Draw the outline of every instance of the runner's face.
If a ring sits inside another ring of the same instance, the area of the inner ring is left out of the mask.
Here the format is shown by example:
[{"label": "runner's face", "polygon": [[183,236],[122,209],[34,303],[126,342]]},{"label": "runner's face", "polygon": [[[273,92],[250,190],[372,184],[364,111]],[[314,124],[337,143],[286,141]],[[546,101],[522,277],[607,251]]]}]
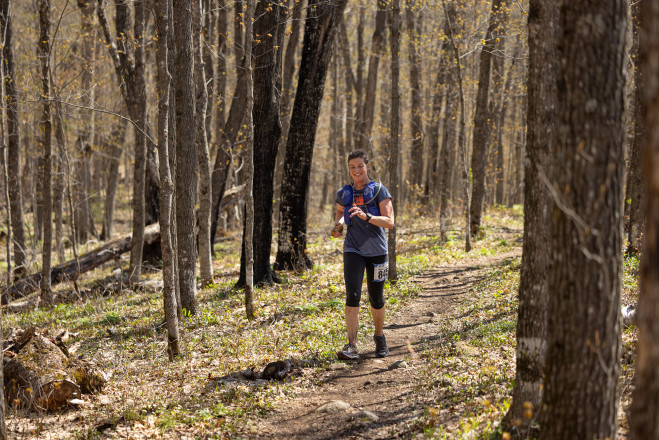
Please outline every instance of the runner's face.
[{"label": "runner's face", "polygon": [[348,162],[349,170],[350,174],[353,179],[354,183],[361,184],[368,183],[369,179],[368,174],[369,165],[364,162],[362,157],[352,159]]}]

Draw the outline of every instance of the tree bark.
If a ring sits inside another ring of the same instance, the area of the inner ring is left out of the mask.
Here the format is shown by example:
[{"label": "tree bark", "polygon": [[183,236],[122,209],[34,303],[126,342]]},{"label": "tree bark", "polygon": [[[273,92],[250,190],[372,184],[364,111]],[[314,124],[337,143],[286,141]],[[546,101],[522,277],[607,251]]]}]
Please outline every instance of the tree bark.
[{"label": "tree bark", "polygon": [[27,274],[27,250],[22,205],[21,173],[20,166],[20,146],[18,102],[18,92],[15,80],[15,70],[14,63],[12,18],[10,14],[10,0],[0,0],[0,30],[5,39],[2,46],[4,82],[6,98],[7,130],[7,157],[8,189],[10,198],[12,234],[14,238],[14,270],[17,275]]},{"label": "tree bark", "polygon": [[174,72],[176,119],[176,218],[177,233],[179,284],[181,303],[186,312],[194,315],[198,313],[198,304],[196,296],[196,247],[194,230],[195,226],[195,206],[197,182],[197,158],[195,148],[196,142],[194,104],[195,106],[195,93],[193,73],[194,63],[192,33],[192,4],[186,0],[173,0],[174,35],[176,47],[176,58]]},{"label": "tree bark", "polygon": [[65,255],[63,239],[64,236],[63,231],[64,195],[67,190],[64,180],[66,155],[66,147],[62,120],[61,111],[61,105],[54,83],[52,74],[50,80],[55,97],[53,117],[55,125],[55,137],[57,152],[55,158],[56,170],[53,183],[53,200],[55,216],[55,234],[56,250],[58,257],[58,263],[65,262]]},{"label": "tree bark", "polygon": [[[643,152],[648,140],[648,132],[645,117],[647,111],[645,107],[647,103],[642,95],[646,91],[643,70],[637,63],[634,73],[634,94],[632,100],[632,108],[634,124],[634,130],[631,142],[631,152],[629,164],[629,171],[627,193],[625,199],[631,201],[629,209],[629,221],[627,229],[628,235],[628,253],[637,254],[640,250],[640,243],[643,227],[643,218],[645,193],[642,178],[642,162]],[[641,5],[637,2],[631,5],[632,11],[632,25],[634,42],[632,46],[631,59],[639,60],[639,27],[644,18],[640,13]]]},{"label": "tree bark", "polygon": [[282,81],[280,110],[281,118],[281,131],[275,166],[275,189],[276,193],[274,210],[278,212],[281,199],[281,192],[287,137],[290,125],[291,113],[294,95],[293,83],[294,75],[296,68],[296,55],[298,50],[302,20],[302,11],[305,4],[304,0],[294,1],[294,3],[291,19],[290,33],[286,44],[286,48],[283,61],[283,76]]},{"label": "tree bark", "polygon": [[[246,316],[250,320],[254,319],[253,291],[254,287],[254,250],[255,202],[253,193],[255,173],[254,160],[255,154],[255,127],[253,114],[254,100],[253,53],[254,33],[253,29],[255,14],[254,0],[246,0],[246,6],[244,18],[245,26],[244,56],[245,60],[247,89],[246,122],[246,193],[245,208],[245,227],[243,243],[245,273],[244,300]],[[280,113],[276,107],[272,113],[276,118]],[[262,14],[270,4],[263,2],[259,4],[264,4]],[[256,32],[264,38],[268,38],[267,34],[263,35]],[[272,144],[276,145],[277,136]],[[256,41],[258,47],[262,41]],[[268,223],[272,217],[268,216]],[[273,6],[278,10],[278,6]]]},{"label": "tree bark", "polygon": [[408,54],[410,65],[410,124],[410,133],[412,140],[409,169],[410,177],[409,181],[413,186],[413,197],[418,198],[423,185],[423,178],[424,162],[423,158],[424,148],[424,134],[422,114],[422,101],[421,68],[419,57],[417,51],[417,40],[421,34],[421,24],[422,16],[415,11],[415,0],[407,0],[407,7],[405,15],[408,35]]},{"label": "tree bark", "polygon": [[[647,143],[644,147],[643,165],[646,201],[645,206],[645,230],[640,267],[640,288],[638,302],[636,323],[638,327],[638,333],[635,381],[630,418],[630,439],[635,440],[659,440],[659,404],[656,399],[659,392],[659,374],[657,367],[659,360],[659,323],[656,318],[659,307],[659,272],[656,265],[659,260],[659,187],[656,180],[659,175],[659,137],[655,128],[648,132]],[[659,65],[657,61],[656,54],[659,49],[659,5],[655,2],[640,2],[641,14],[639,67],[644,80],[643,94],[639,94],[642,119],[635,121],[649,127],[656,127],[659,122]]]},{"label": "tree bark", "polygon": [[[624,128],[623,123],[625,42],[627,1],[617,0],[583,3],[562,0],[560,4],[560,26],[558,46],[558,71],[557,140],[554,146],[555,167],[552,181],[547,182],[553,201],[550,241],[550,259],[547,273],[549,297],[544,392],[540,417],[541,431],[540,439],[575,439],[616,438],[620,347],[620,297],[621,283]],[[593,26],[583,26],[583,17],[588,17]]]},{"label": "tree bark", "polygon": [[163,260],[163,298],[165,319],[167,324],[168,336],[168,345],[167,352],[169,360],[173,360],[180,355],[179,334],[177,310],[176,285],[177,283],[171,222],[172,214],[172,204],[174,189],[174,184],[171,176],[169,156],[169,95],[171,78],[168,68],[168,33],[170,32],[168,16],[168,0],[155,0],[155,11],[157,38],[157,80],[159,93],[158,106],[158,143],[160,174],[161,179],[160,188],[160,227],[161,245]]},{"label": "tree bark", "polygon": [[196,92],[196,149],[199,171],[199,189],[198,193],[199,207],[197,214],[197,223],[199,228],[198,241],[198,246],[200,265],[200,280],[203,286],[210,285],[213,281],[212,254],[212,247],[210,230],[211,226],[211,179],[210,160],[206,125],[207,121],[206,117],[208,98],[207,84],[202,46],[202,27],[201,0],[193,0],[193,31],[195,67],[194,71]]},{"label": "tree bark", "polygon": [[530,421],[525,415],[528,409],[538,411],[541,403],[547,330],[547,304],[548,296],[547,275],[549,232],[547,225],[551,223],[550,210],[550,199],[546,184],[546,177],[552,175],[551,150],[556,144],[556,107],[557,31],[559,12],[553,0],[532,0],[529,5],[528,25],[529,69],[527,87],[529,96],[528,104],[527,156],[525,161],[524,204],[524,234],[522,264],[518,296],[519,303],[518,308],[516,356],[516,374],[511,405],[502,423],[509,429],[519,429],[519,433],[527,432]]},{"label": "tree bark", "polygon": [[307,12],[302,56],[295,102],[291,119],[291,130],[288,135],[280,211],[278,250],[275,264],[278,269],[300,269],[309,268],[313,265],[306,252],[307,206],[307,197],[309,190],[309,182],[316,130],[324,88],[326,74],[334,47],[336,30],[342,18],[348,0],[339,0],[330,4],[314,0],[310,0]]},{"label": "tree bark", "polygon": [[492,53],[495,45],[496,33],[502,0],[493,0],[488,28],[484,37],[484,42],[480,56],[479,79],[477,96],[473,124],[474,128],[472,148],[472,157],[471,164],[473,179],[472,195],[470,211],[470,228],[472,236],[478,236],[482,223],[482,216],[483,202],[485,195],[485,174],[489,136],[489,114],[488,101]]},{"label": "tree bark", "polygon": [[[91,150],[91,139],[94,122],[94,110],[82,109],[81,114],[82,124],[76,144],[77,148],[76,161],[77,178],[74,185],[76,226],[77,225],[76,235],[79,242],[84,242],[94,235],[94,225],[91,211],[90,194],[88,183],[90,155],[87,150]],[[93,24],[93,16],[94,8],[89,0],[78,0],[78,6],[81,12],[81,31],[82,35],[81,48],[81,70],[82,106],[91,107],[94,101],[93,72],[93,49],[94,45]]]},{"label": "tree bark", "polygon": [[39,12],[39,23],[40,33],[38,47],[41,69],[42,95],[42,112],[41,116],[43,127],[43,153],[44,171],[43,175],[44,227],[42,254],[42,275],[40,299],[44,304],[51,305],[53,300],[50,282],[50,276],[52,261],[52,172],[52,136],[50,90],[50,0],[39,0],[38,4]]},{"label": "tree bark", "polygon": [[[396,212],[398,205],[399,188],[400,178],[399,170],[400,130],[400,92],[399,83],[400,61],[400,4],[399,0],[392,0],[392,7],[391,34],[391,76],[392,80],[391,89],[391,117],[390,128],[391,132],[388,170],[391,181],[390,190],[394,212]],[[388,277],[390,282],[394,283],[398,281],[397,265],[396,228],[393,228],[388,231],[388,244],[389,272]]]},{"label": "tree bark", "polygon": [[[216,125],[218,128],[223,127],[226,121],[226,104],[227,72],[227,49],[228,27],[228,13],[226,0],[218,0],[217,5],[218,9],[217,14],[217,46],[215,51],[217,55],[217,71],[215,87],[215,91],[218,101],[216,117]],[[216,135],[216,144],[220,149],[220,136]]]},{"label": "tree bark", "polygon": [[377,90],[377,79],[379,71],[379,64],[385,45],[385,32],[387,8],[385,0],[377,0],[377,10],[375,14],[375,25],[371,42],[371,47],[368,65],[368,70],[361,113],[359,117],[357,137],[356,141],[359,148],[365,151],[369,149],[371,142],[371,135],[374,118],[374,114]]},{"label": "tree bark", "polygon": [[[252,187],[256,189],[253,193],[253,236],[258,238],[252,243],[253,271],[252,277],[254,285],[261,283],[271,284],[280,280],[273,270],[270,262],[272,235],[272,226],[274,187],[274,170],[279,142],[281,138],[280,97],[279,91],[282,87],[282,60],[281,51],[274,49],[283,45],[286,11],[285,7],[273,4],[266,0],[260,0],[256,5],[254,28],[254,34],[260,36],[253,46],[253,167],[253,180]],[[240,277],[236,286],[244,286],[247,280],[247,229],[243,240]]]}]

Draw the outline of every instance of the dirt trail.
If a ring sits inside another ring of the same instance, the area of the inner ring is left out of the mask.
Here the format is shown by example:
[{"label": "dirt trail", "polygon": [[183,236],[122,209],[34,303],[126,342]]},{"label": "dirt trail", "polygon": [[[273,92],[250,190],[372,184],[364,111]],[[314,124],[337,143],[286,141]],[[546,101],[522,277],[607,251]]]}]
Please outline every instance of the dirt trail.
[{"label": "dirt trail", "polygon": [[[379,359],[375,358],[372,344],[360,348],[361,360],[349,364],[349,370],[329,371],[321,374],[316,385],[305,390],[295,398],[282,404],[265,419],[259,422],[259,438],[278,439],[354,439],[358,438],[379,439],[392,438],[406,425],[423,414],[424,406],[415,403],[414,390],[418,383],[416,367],[424,360],[416,358],[413,348],[425,338],[439,339],[439,318],[451,310],[455,301],[464,299],[469,293],[469,289],[487,272],[507,258],[520,255],[522,250],[518,248],[511,252],[490,257],[475,257],[460,265],[440,267],[416,278],[424,286],[420,294],[395,315],[387,317],[385,332],[391,352],[387,358]],[[351,405],[352,409],[342,411],[323,413],[315,410],[322,405],[334,400],[341,400]],[[408,368],[388,369],[396,361],[405,361]],[[363,411],[371,412],[377,416],[377,420],[367,419]]]}]

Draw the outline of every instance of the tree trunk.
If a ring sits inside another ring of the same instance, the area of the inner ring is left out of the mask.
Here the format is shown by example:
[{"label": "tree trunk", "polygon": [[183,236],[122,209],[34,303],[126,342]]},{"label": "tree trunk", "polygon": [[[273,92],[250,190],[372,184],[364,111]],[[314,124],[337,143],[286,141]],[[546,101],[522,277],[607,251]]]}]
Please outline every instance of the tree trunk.
[{"label": "tree trunk", "polygon": [[424,133],[422,115],[422,101],[421,68],[419,57],[417,51],[417,40],[421,34],[421,26],[422,15],[416,12],[415,0],[407,0],[406,19],[406,24],[408,35],[408,53],[410,65],[410,94],[411,104],[410,111],[411,115],[410,128],[410,133],[412,140],[409,169],[410,175],[410,182],[414,188],[413,193],[415,198],[417,198],[423,185],[423,176],[424,162],[423,158],[424,148]]},{"label": "tree trunk", "polygon": [[[456,140],[455,125],[452,120],[456,110],[454,93],[449,92],[447,95],[445,110],[445,119],[444,130],[442,134],[442,143],[439,161],[439,175],[440,211],[440,238],[442,243],[447,242],[447,237],[446,220],[448,216],[448,205],[450,193],[451,169],[452,169],[450,161],[451,151],[455,151],[454,144]],[[450,76],[454,81],[455,75],[451,74]]]},{"label": "tree trunk", "polygon": [[[639,67],[637,63],[634,73],[634,95],[632,99],[632,108],[634,124],[634,133],[631,142],[631,153],[630,157],[628,183],[626,200],[632,200],[629,207],[628,240],[628,253],[637,254],[640,250],[640,243],[643,227],[643,218],[645,193],[642,178],[642,167],[641,160],[643,156],[643,151],[647,143],[648,134],[645,117],[646,112],[643,94],[646,90],[644,80],[643,69]],[[641,6],[638,2],[631,5],[632,11],[632,25],[634,42],[632,48],[631,59],[639,60],[639,46],[638,42],[639,26],[644,18],[640,13]]]},{"label": "tree trunk", "polygon": [[372,37],[366,84],[366,90],[362,92],[359,96],[364,96],[363,101],[361,114],[359,115],[358,128],[356,135],[356,141],[359,148],[365,151],[368,151],[371,141],[371,135],[374,118],[374,114],[377,90],[377,80],[379,69],[379,62],[383,52],[385,44],[386,11],[387,7],[385,0],[377,0],[377,10],[375,14],[375,25]]},{"label": "tree trunk", "polygon": [[448,35],[454,55],[456,80],[457,80],[459,93],[460,116],[458,140],[458,151],[460,171],[462,175],[463,196],[463,200],[465,224],[465,251],[469,252],[471,248],[470,218],[469,201],[469,177],[467,169],[465,138],[465,107],[460,56],[460,51],[455,40],[453,26],[455,14],[455,6],[450,3],[450,9],[447,8],[446,1],[442,0],[444,10],[447,22]]},{"label": "tree trunk", "polygon": [[[215,91],[218,101],[216,117],[216,125],[218,128],[223,127],[226,121],[226,99],[227,77],[227,50],[228,28],[228,16],[226,0],[217,0],[217,5],[218,9],[217,14],[217,45],[215,52],[217,55],[217,71],[215,87]],[[220,136],[216,135],[216,144],[220,149]]]},{"label": "tree trunk", "polygon": [[111,240],[114,227],[114,217],[115,201],[119,178],[119,166],[126,135],[126,127],[127,123],[125,119],[121,118],[115,124],[108,139],[104,141],[104,149],[107,154],[107,165],[108,169],[107,173],[106,190],[104,208],[104,215],[101,235],[100,240]]},{"label": "tree trunk", "polygon": [[52,75],[50,76],[51,86],[55,95],[54,110],[53,117],[55,124],[55,138],[57,149],[55,164],[56,164],[56,171],[54,176],[53,189],[53,200],[55,215],[55,240],[57,248],[58,264],[65,261],[63,225],[64,201],[64,196],[67,189],[64,180],[64,175],[66,171],[65,163],[66,159],[66,147],[62,120],[61,111],[61,104],[54,83]]},{"label": "tree trunk", "polygon": [[472,197],[470,211],[470,228],[472,236],[478,236],[482,223],[482,216],[483,202],[485,195],[485,174],[489,135],[489,114],[488,101],[492,53],[495,45],[496,33],[502,0],[493,0],[488,28],[484,38],[484,44],[480,54],[479,81],[473,124],[474,128],[471,166],[473,178]]},{"label": "tree trunk", "polygon": [[[247,191],[245,203],[245,229],[243,241],[243,246],[245,273],[244,298],[246,317],[250,320],[254,319],[253,293],[254,287],[254,240],[255,212],[254,208],[255,202],[253,193],[255,173],[254,161],[255,151],[255,127],[253,114],[254,104],[254,82],[252,65],[254,36],[253,25],[255,14],[254,0],[246,0],[246,7],[244,16],[245,28],[244,58],[245,58],[247,90],[246,121],[246,185]],[[266,1],[259,2],[263,5],[260,12],[265,14],[265,9],[271,7]],[[257,26],[256,31],[263,39],[274,40],[266,34],[260,34]],[[276,108],[271,112],[277,118],[280,110]],[[271,144],[275,145],[279,137],[275,136]],[[262,42],[256,42],[257,46],[266,45]],[[272,216],[267,216],[266,221],[270,222]],[[278,52],[270,48],[269,52]],[[274,17],[278,14],[268,14]],[[271,78],[265,78],[266,82]],[[277,11],[280,9],[275,6]]]},{"label": "tree trunk", "polygon": [[326,74],[334,47],[336,30],[342,18],[348,0],[339,0],[335,3],[328,4],[315,0],[310,0],[305,28],[302,58],[299,71],[298,86],[291,121],[291,130],[288,135],[280,211],[278,249],[275,266],[281,269],[300,269],[309,268],[313,265],[306,252],[307,212],[307,197],[309,190],[309,182],[316,130],[324,88]]},{"label": "tree trunk", "polygon": [[196,150],[199,169],[199,190],[198,194],[199,204],[199,209],[197,213],[197,221],[199,229],[198,240],[198,246],[200,265],[200,280],[203,286],[210,285],[213,281],[212,254],[212,245],[210,236],[211,220],[211,178],[210,161],[206,125],[206,117],[208,98],[204,61],[202,50],[202,27],[201,0],[193,0],[193,34],[195,67],[194,71],[196,92]]},{"label": "tree trunk", "polygon": [[[395,213],[398,207],[400,175],[399,173],[400,141],[399,130],[400,132],[400,94],[399,83],[400,61],[400,4],[399,0],[392,0],[392,7],[391,34],[391,76],[392,80],[391,89],[391,131],[388,172],[391,180],[390,187],[391,198]],[[388,247],[389,269],[388,277],[391,283],[396,283],[398,279],[397,268],[397,250],[396,243],[397,237],[396,228],[393,228],[388,231]]]},{"label": "tree trunk", "polygon": [[[74,186],[75,198],[75,212],[77,229],[76,234],[79,242],[86,242],[94,233],[94,225],[91,211],[90,194],[88,183],[88,171],[90,156],[87,151],[91,149],[91,139],[95,112],[84,108],[81,112],[82,125],[76,144],[78,150],[76,156],[77,179]],[[82,35],[81,46],[81,86],[82,90],[81,102],[84,107],[91,107],[94,102],[93,71],[93,48],[94,44],[93,23],[93,17],[94,7],[90,0],[78,0],[78,6],[81,12],[81,31]]]},{"label": "tree trunk", "polygon": [[194,63],[192,33],[192,4],[186,0],[173,0],[174,35],[176,47],[176,57],[174,69],[176,120],[176,220],[177,233],[179,282],[181,305],[186,312],[194,315],[198,313],[198,304],[196,296],[196,280],[195,273],[196,267],[195,218],[195,207],[197,183],[197,165],[195,127],[195,93],[193,73]]},{"label": "tree trunk", "polygon": [[[215,111],[216,92],[215,89],[215,73],[212,50],[214,43],[216,23],[216,10],[213,6],[213,0],[202,0],[202,42],[203,40],[202,53],[203,62],[207,84],[207,100],[205,118],[206,137],[208,146],[208,157],[209,177],[210,175],[210,158],[213,144],[212,139],[213,132],[212,129],[213,115]],[[209,191],[209,201],[211,196]]]},{"label": "tree trunk", "polygon": [[160,188],[160,227],[161,245],[163,260],[163,293],[164,311],[168,334],[168,347],[167,352],[169,360],[173,360],[180,355],[179,336],[177,309],[176,287],[177,283],[171,223],[172,213],[172,202],[174,190],[174,184],[171,176],[169,156],[169,95],[171,78],[168,68],[168,33],[170,32],[168,16],[168,0],[156,0],[154,5],[155,11],[157,38],[157,79],[159,95],[158,102],[158,143],[160,174],[161,179]]},{"label": "tree trunk", "polygon": [[[176,60],[176,51],[174,35],[174,23],[173,19],[174,13],[173,6],[173,2],[168,1],[168,24],[167,41],[168,45],[167,50],[167,65],[170,79],[169,84],[168,130],[168,148],[170,177],[174,186],[174,192],[171,203],[170,222],[170,234],[172,242],[172,250],[178,250],[178,229],[176,219],[177,214],[176,191],[177,174],[176,169],[177,160],[176,123],[176,91],[173,79],[175,68],[174,63]],[[181,282],[178,264],[178,256],[173,256],[177,316],[180,321],[183,316],[180,289]]]},{"label": "tree trunk", "polygon": [[[496,186],[495,201],[498,205],[504,205],[505,201],[504,194],[505,181],[504,168],[505,164],[504,155],[504,149],[503,138],[506,118],[510,104],[511,98],[509,98],[511,89],[513,82],[515,64],[519,55],[519,40],[516,45],[510,67],[509,67],[497,115],[496,157],[495,160],[495,181]],[[510,173],[510,167],[506,170]]]},{"label": "tree trunk", "polygon": [[[429,150],[429,159],[427,164],[426,177],[424,188],[424,196],[426,203],[434,203],[439,195],[440,191],[439,185],[440,177],[439,159],[440,153],[440,126],[442,122],[441,115],[442,107],[446,108],[447,97],[448,93],[445,85],[447,76],[446,73],[446,54],[447,42],[443,41],[439,50],[438,57],[437,76],[433,87],[432,96],[431,118],[429,122],[428,137],[430,141]],[[447,124],[444,122],[444,129],[442,135],[446,130]],[[444,120],[446,122],[446,111]]]},{"label": "tree trunk", "polygon": [[[260,0],[256,5],[254,28],[254,34],[262,36],[253,46],[253,186],[257,190],[253,192],[253,237],[257,237],[252,246],[253,268],[253,285],[261,283],[271,284],[280,280],[270,265],[274,187],[274,169],[279,141],[281,137],[280,100],[282,60],[281,51],[274,48],[283,44],[286,9],[265,0]],[[246,284],[247,266],[247,236],[249,231],[245,230],[242,251],[240,276],[237,285],[242,286]]]},{"label": "tree trunk", "polygon": [[[647,138],[648,143],[644,146],[643,167],[645,179],[645,232],[640,267],[640,286],[636,322],[638,329],[638,335],[634,391],[630,417],[630,439],[635,440],[659,440],[659,405],[657,398],[659,391],[659,372],[657,368],[659,361],[659,330],[657,318],[659,307],[659,272],[656,265],[659,260],[659,188],[656,181],[659,174],[659,138],[656,129],[650,129]],[[655,2],[640,2],[641,20],[639,68],[644,79],[644,93],[639,96],[642,100],[636,104],[641,106],[642,119],[635,121],[648,127],[656,127],[659,122],[659,67],[657,63],[656,54],[659,49],[659,5]]]},{"label": "tree trunk", "polygon": [[[5,140],[5,120],[0,114],[0,159],[2,170],[3,196],[3,200],[5,204],[7,233],[6,246],[7,280],[7,286],[12,285],[14,268],[12,262],[11,250],[13,241],[11,218],[11,207],[8,187],[9,187],[7,164],[7,148]],[[3,87],[0,87],[0,102],[4,101]],[[4,63],[2,52],[0,50],[0,63]],[[1,310],[0,313],[0,334],[2,329],[1,322]],[[4,410],[4,401],[0,404],[0,408]],[[4,425],[4,417],[0,422]]]},{"label": "tree trunk", "polygon": [[14,238],[14,271],[18,276],[27,273],[27,264],[25,228],[23,218],[20,161],[20,150],[18,100],[18,91],[16,86],[15,77],[13,42],[12,18],[10,14],[10,0],[0,0],[0,30],[5,39],[2,45],[3,55],[3,68],[6,99],[7,129],[7,161],[8,189],[10,198],[12,234]]},{"label": "tree trunk", "polygon": [[275,166],[275,189],[276,193],[274,211],[278,212],[281,199],[281,192],[287,137],[290,125],[290,120],[294,94],[293,82],[296,65],[296,55],[298,50],[303,8],[305,4],[303,0],[295,1],[291,18],[290,34],[289,34],[283,61],[283,72],[280,110],[281,118],[281,131]]},{"label": "tree trunk", "polygon": [[52,180],[51,176],[52,166],[52,136],[50,90],[50,0],[39,0],[38,4],[39,12],[39,22],[40,34],[38,44],[38,50],[41,66],[42,96],[42,113],[41,117],[43,125],[43,160],[44,164],[43,183],[44,218],[44,227],[42,261],[42,275],[40,299],[44,304],[51,305],[53,300],[50,282],[50,276],[52,260]]},{"label": "tree trunk", "polygon": [[546,184],[548,176],[552,174],[551,152],[556,143],[556,107],[557,31],[559,12],[553,0],[531,0],[529,7],[528,25],[529,69],[527,84],[529,97],[528,102],[527,156],[525,161],[524,204],[524,234],[522,264],[518,297],[519,301],[518,310],[516,356],[516,375],[511,404],[503,423],[508,429],[518,428],[520,433],[527,432],[530,421],[525,415],[528,409],[539,411],[542,394],[543,365],[545,360],[547,328],[547,304],[548,296],[547,275],[549,232],[547,225],[551,223],[550,210],[550,199]]},{"label": "tree trunk", "polygon": [[[563,0],[560,4],[560,26],[558,48],[558,73],[557,138],[553,149],[556,166],[552,182],[546,184],[552,193],[553,207],[550,237],[550,259],[547,273],[549,297],[544,392],[540,417],[541,439],[575,439],[616,438],[620,344],[620,305],[622,238],[623,137],[625,36],[627,1],[613,0],[588,4]],[[581,25],[584,17],[589,17],[595,27]]]}]

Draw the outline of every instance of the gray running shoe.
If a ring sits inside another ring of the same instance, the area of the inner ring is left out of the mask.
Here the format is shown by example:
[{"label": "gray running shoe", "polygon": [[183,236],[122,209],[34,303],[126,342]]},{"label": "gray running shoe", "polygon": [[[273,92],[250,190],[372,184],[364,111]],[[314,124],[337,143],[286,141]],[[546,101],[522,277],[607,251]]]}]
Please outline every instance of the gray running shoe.
[{"label": "gray running shoe", "polygon": [[339,359],[350,360],[355,360],[359,359],[359,354],[356,345],[352,343],[347,343],[341,351],[337,352],[337,356]]},{"label": "gray running shoe", "polygon": [[376,357],[381,358],[386,357],[389,353],[389,349],[387,345],[385,335],[384,337],[384,334],[380,336],[374,336],[373,338],[376,346],[375,353]]}]

